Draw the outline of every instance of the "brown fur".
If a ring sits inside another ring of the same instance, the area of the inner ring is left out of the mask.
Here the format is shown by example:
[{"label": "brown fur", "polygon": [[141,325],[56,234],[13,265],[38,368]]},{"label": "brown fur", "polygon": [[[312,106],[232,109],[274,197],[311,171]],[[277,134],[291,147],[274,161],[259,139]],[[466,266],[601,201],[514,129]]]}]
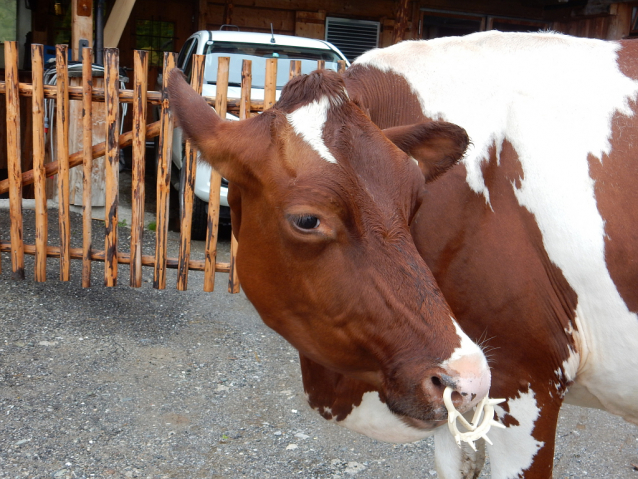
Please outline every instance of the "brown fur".
[{"label": "brown fur", "polygon": [[[310,363],[327,369],[323,378],[344,374],[346,384],[356,384],[357,391],[376,389],[396,413],[426,421],[445,419],[441,387],[424,388],[423,384],[445,373],[441,364],[459,344],[449,308],[411,238],[409,224],[424,192],[423,178],[414,162],[391,142],[347,96],[342,78],[332,71],[321,71],[289,81],[275,107],[256,117],[240,122],[221,122],[203,101],[198,101],[178,73],[171,76],[169,84],[170,104],[187,137],[192,138],[206,159],[230,181],[229,199],[233,229],[239,243],[237,268],[244,290],[265,322],[291,342]],[[433,125],[411,133],[409,141],[396,134],[394,140],[408,142],[414,149],[428,149],[432,161],[450,165],[462,156],[468,141],[463,129],[449,124],[438,129]],[[322,138],[339,163],[334,165],[324,160],[290,127],[286,115],[326,95],[331,105]],[[309,216],[320,218],[317,228],[307,231],[295,227],[295,218]],[[459,394],[459,407],[470,407]]]}]

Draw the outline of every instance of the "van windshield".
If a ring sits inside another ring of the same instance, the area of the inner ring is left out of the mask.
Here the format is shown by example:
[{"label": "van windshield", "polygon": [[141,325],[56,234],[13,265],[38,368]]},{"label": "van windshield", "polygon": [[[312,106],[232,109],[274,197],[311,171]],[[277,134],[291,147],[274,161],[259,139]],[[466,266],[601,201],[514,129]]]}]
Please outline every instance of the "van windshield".
[{"label": "van windshield", "polygon": [[329,50],[324,50],[290,46],[232,42],[221,42],[217,41],[210,45],[207,45],[204,52],[206,56],[204,77],[206,82],[210,84],[216,84],[218,60],[219,57],[230,57],[229,76],[229,86],[241,86],[241,72],[243,60],[252,60],[252,88],[258,88],[263,89],[265,84],[265,71],[266,59],[277,58],[277,89],[281,89],[289,79],[290,60],[300,60],[302,73],[307,74],[317,69],[317,61],[324,60],[326,69],[338,70],[337,61],[342,60],[337,54]]}]

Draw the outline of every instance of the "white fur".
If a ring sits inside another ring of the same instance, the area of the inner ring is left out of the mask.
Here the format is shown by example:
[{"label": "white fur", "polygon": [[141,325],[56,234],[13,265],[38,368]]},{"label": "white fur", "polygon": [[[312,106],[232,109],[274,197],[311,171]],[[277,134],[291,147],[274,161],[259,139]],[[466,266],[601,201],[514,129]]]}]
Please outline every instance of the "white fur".
[{"label": "white fur", "polygon": [[481,166],[488,157],[488,149],[495,144],[499,156],[503,141],[508,140],[517,151],[523,171],[519,188],[512,186],[520,204],[534,214],[543,237],[544,246],[552,262],[558,266],[578,296],[576,327],[581,337],[580,364],[573,390],[578,390],[593,403],[599,401],[610,411],[638,424],[638,317],[628,310],[609,274],[605,260],[604,221],[597,208],[593,180],[589,177],[588,154],[602,162],[610,151],[611,124],[614,114],[633,115],[628,103],[637,97],[638,83],[622,74],[617,65],[618,43],[542,33],[532,35],[486,32],[458,38],[443,38],[425,42],[407,42],[365,54],[356,62],[403,75],[418,95],[425,115],[459,124],[468,131],[473,147],[464,160],[468,185],[490,203],[490,194],[483,180]]},{"label": "white fur", "polygon": [[289,122],[296,133],[304,139],[319,155],[323,159],[331,163],[337,163],[337,161],[323,141],[323,133],[324,125],[327,119],[327,115],[332,105],[331,99],[325,95],[322,98],[299,108],[286,116]]},{"label": "white fur", "polygon": [[453,351],[449,359],[445,361],[441,364],[442,367],[448,369],[455,378],[457,382],[456,386],[459,391],[477,395],[473,400],[469,400],[470,404],[475,405],[489,393],[491,378],[491,373],[486,358],[481,350],[462,330],[454,318],[451,318],[455,327],[457,335],[459,336],[461,341],[460,346]]},{"label": "white fur", "polygon": [[545,443],[536,440],[532,435],[535,422],[541,412],[537,405],[534,392],[530,389],[527,393],[519,393],[519,397],[507,400],[509,410],[507,414],[501,406],[495,406],[496,413],[501,420],[508,414],[518,421],[519,425],[511,425],[505,429],[492,428],[488,434],[494,445],[486,445],[491,461],[492,479],[509,479],[518,478],[521,473],[531,465],[537,452]]},{"label": "white fur", "polygon": [[465,357],[477,355],[480,357],[479,366],[483,368],[487,368],[487,362],[481,350],[463,331],[455,319],[451,317],[451,319],[455,327],[456,332],[461,341],[460,346],[454,350],[450,357],[444,364],[457,361],[458,360]]},{"label": "white fur", "polygon": [[483,467],[485,460],[485,445],[482,439],[476,442],[477,451],[471,450],[468,444],[462,443],[462,448],[458,447],[453,437],[450,433],[447,427],[440,427],[434,432],[435,452],[435,461],[438,479],[471,479],[477,477]]},{"label": "white fur", "polygon": [[364,393],[361,404],[353,408],[352,412],[343,421],[337,421],[338,424],[346,428],[378,440],[394,443],[402,443],[418,441],[427,437],[433,434],[433,430],[423,430],[414,428],[407,425],[397,416],[389,410],[385,404],[380,400],[377,391]]}]

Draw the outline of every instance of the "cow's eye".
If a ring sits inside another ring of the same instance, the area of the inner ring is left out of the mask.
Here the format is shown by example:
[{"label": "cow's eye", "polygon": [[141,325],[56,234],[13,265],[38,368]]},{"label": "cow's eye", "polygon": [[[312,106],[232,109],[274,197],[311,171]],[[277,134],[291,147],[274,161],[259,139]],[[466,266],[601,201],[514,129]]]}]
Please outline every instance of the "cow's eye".
[{"label": "cow's eye", "polygon": [[301,229],[306,230],[316,229],[320,224],[320,220],[316,216],[310,215],[299,215],[301,216],[296,216],[293,220],[296,226]]}]

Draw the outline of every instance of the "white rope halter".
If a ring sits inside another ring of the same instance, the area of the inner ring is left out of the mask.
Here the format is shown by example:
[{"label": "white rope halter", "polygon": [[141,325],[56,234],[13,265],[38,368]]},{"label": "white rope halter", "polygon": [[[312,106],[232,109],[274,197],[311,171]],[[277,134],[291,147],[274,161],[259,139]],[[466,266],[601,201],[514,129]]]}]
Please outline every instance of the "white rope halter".
[{"label": "white rope halter", "polygon": [[[491,399],[486,396],[476,407],[472,421],[469,423],[454,406],[451,397],[453,391],[451,387],[446,387],[443,394],[444,402],[448,412],[448,427],[458,446],[461,447],[461,441],[468,443],[471,448],[476,451],[474,441],[482,438],[491,445],[493,444],[486,435],[492,426],[502,428],[506,427],[494,419],[494,406],[505,401],[505,399]],[[457,417],[468,432],[460,432],[456,424]]]}]

